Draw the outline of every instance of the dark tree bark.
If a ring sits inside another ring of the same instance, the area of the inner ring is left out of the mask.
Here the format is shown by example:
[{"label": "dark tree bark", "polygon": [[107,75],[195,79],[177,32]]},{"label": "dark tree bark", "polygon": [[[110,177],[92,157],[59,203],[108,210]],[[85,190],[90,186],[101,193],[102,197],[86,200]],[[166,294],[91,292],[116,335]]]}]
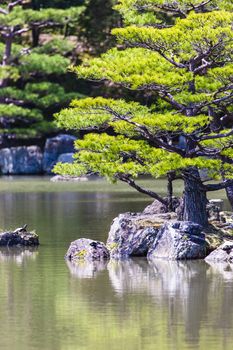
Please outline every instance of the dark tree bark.
[{"label": "dark tree bark", "polygon": [[[226,194],[231,206],[231,207],[233,211],[233,184],[229,184],[229,186],[225,188]],[[224,172],[222,172],[222,178],[225,184],[228,182],[230,181],[226,179]]]},{"label": "dark tree bark", "polygon": [[197,169],[192,168],[187,172],[185,173],[184,178],[184,185],[183,204],[184,208],[183,209],[183,221],[191,221],[199,224],[205,228],[208,224],[208,216],[206,208],[207,203],[207,199],[206,192],[201,182],[199,174]]},{"label": "dark tree bark", "polygon": [[7,34],[5,38],[5,48],[3,56],[2,65],[3,66],[5,66],[9,64],[9,62],[11,55],[12,44],[13,38],[12,32],[11,32]]},{"label": "dark tree bark", "polygon": [[175,178],[175,173],[173,172],[169,172],[167,176],[167,181],[168,179],[167,186],[167,190],[168,206],[168,211],[170,212],[174,211],[173,202],[173,181]]},{"label": "dark tree bark", "polygon": [[32,47],[34,48],[39,46],[40,30],[38,27],[34,26],[32,28]]},{"label": "dark tree bark", "polygon": [[233,186],[230,186],[226,188],[226,191],[227,197],[230,203],[230,204],[233,211]]}]

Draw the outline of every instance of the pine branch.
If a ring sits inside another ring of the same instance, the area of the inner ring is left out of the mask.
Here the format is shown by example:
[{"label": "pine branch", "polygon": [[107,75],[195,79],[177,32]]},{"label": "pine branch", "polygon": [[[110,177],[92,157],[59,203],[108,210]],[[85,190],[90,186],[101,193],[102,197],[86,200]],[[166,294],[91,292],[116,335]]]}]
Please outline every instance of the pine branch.
[{"label": "pine branch", "polygon": [[210,140],[214,139],[225,138],[230,136],[233,135],[233,129],[229,132],[224,134],[220,134],[205,136],[199,139],[198,141]]},{"label": "pine branch", "polygon": [[135,182],[130,176],[126,174],[121,174],[119,173],[114,176],[121,181],[125,182],[133,188],[137,190],[139,192],[147,195],[157,200],[166,206],[168,205],[167,200],[166,200],[155,192],[144,188],[135,183]]},{"label": "pine branch", "polygon": [[1,8],[0,9],[0,13],[5,15],[9,14],[8,13],[5,9]]},{"label": "pine branch", "polygon": [[225,189],[228,187],[233,186],[233,180],[227,180],[225,181],[217,184],[213,184],[205,185],[204,186],[207,192],[208,191],[214,191],[218,190]]},{"label": "pine branch", "polygon": [[9,12],[12,11],[12,10],[15,6],[20,5],[23,3],[23,0],[17,0],[8,4],[8,10]]}]

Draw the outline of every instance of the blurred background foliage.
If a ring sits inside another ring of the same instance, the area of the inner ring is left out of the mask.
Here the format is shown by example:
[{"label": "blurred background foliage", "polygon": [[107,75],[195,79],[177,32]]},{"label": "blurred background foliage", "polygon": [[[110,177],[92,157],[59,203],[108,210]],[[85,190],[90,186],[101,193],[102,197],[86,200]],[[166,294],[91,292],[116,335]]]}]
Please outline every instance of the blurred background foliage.
[{"label": "blurred background foliage", "polygon": [[119,16],[112,8],[116,0],[23,0],[16,5],[11,7],[14,2],[10,0],[1,1],[0,12],[0,147],[36,144],[43,146],[46,138],[59,132],[53,121],[53,114],[68,105],[73,98],[81,98],[87,95],[94,96],[102,90],[103,94],[107,96],[116,93],[115,87],[104,84],[91,83],[83,80],[77,80],[76,76],[68,70],[69,66],[81,63],[84,58],[99,55],[114,45],[114,39],[110,34],[112,28],[120,24]]}]

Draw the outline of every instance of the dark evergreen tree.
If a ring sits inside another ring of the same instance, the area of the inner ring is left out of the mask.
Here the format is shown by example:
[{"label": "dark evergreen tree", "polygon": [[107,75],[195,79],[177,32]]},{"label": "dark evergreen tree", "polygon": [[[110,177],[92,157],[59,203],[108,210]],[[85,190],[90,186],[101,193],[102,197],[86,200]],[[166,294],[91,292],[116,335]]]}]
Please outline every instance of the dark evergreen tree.
[{"label": "dark evergreen tree", "polygon": [[65,38],[64,31],[67,23],[76,25],[83,7],[73,7],[66,9],[45,9],[35,10],[32,2],[24,0],[4,1],[0,8],[0,107],[0,133],[2,141],[40,137],[57,129],[52,121],[52,114],[67,104],[75,96],[79,96],[75,91],[66,91],[63,82],[67,69],[71,62],[73,51],[77,44],[75,39]]},{"label": "dark evergreen tree", "polygon": [[114,45],[115,41],[111,33],[111,29],[119,25],[120,17],[118,13],[113,10],[113,6],[116,2],[116,0],[85,0],[85,9],[80,17],[80,26],[81,28],[79,36],[81,40],[92,55],[100,54],[108,49]]}]

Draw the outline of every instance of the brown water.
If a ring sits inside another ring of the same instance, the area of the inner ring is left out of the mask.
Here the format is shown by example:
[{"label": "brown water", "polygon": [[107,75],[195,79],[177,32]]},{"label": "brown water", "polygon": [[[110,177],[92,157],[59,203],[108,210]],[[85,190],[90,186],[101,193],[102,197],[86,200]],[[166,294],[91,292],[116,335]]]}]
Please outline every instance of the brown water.
[{"label": "brown water", "polygon": [[[108,229],[113,218],[120,212],[141,210],[148,202],[146,198],[129,190],[123,185],[115,187],[102,181],[74,184],[52,184],[45,178],[1,178],[0,183],[0,228],[5,229],[14,228],[26,223],[40,235],[41,245],[38,250],[18,250],[0,249],[0,349],[19,350],[78,350],[117,350],[194,349],[229,350],[233,348],[233,272],[230,266],[219,265],[211,266],[202,261],[192,262],[168,262],[159,260],[151,266],[143,258],[120,262],[110,262],[104,265],[96,263],[73,266],[65,262],[63,258],[70,241],[82,237],[89,237],[100,240],[106,240]],[[157,187],[162,194],[165,190],[164,181],[151,182],[143,181],[148,185]],[[181,192],[181,184],[177,182],[176,191]],[[216,197],[224,196],[224,192],[219,192]]]}]

